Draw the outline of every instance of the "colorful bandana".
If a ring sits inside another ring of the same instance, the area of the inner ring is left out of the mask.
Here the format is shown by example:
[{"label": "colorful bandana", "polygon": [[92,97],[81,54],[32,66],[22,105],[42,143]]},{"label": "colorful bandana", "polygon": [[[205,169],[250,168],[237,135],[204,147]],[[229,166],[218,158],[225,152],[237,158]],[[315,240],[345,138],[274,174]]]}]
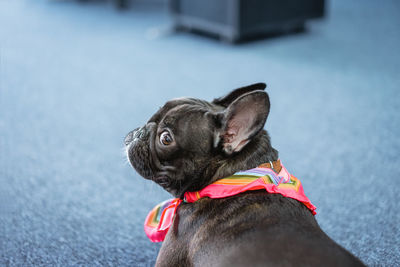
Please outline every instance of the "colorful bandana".
[{"label": "colorful bandana", "polygon": [[223,198],[235,195],[247,191],[264,189],[270,193],[277,193],[287,197],[295,199],[301,202],[315,215],[315,207],[305,195],[300,181],[288,172],[285,167],[281,164],[282,168],[278,175],[273,170],[262,165],[256,168],[244,171],[240,171],[229,177],[221,179],[213,183],[198,191],[192,192],[185,192],[184,196],[184,200],[177,198],[164,201],[155,207],[148,215],[145,221],[144,228],[146,234],[152,242],[162,242],[164,239],[172,223],[178,207],[182,201],[192,203],[204,197],[214,198]]}]

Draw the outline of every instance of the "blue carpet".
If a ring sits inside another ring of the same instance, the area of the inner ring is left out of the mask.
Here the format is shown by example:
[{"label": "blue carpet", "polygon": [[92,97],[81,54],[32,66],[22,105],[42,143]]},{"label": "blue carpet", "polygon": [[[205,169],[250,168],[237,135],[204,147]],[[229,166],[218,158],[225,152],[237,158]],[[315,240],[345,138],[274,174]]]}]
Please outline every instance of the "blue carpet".
[{"label": "blue carpet", "polygon": [[205,37],[183,33],[171,34],[164,30],[170,21],[164,9],[139,4],[126,12],[116,12],[108,2],[91,2],[83,4],[73,1],[49,0],[1,0],[0,5],[0,265],[21,266],[37,265],[58,266],[85,265],[152,266],[160,246],[148,241],[142,229],[143,220],[150,208],[170,196],[156,185],[139,177],[126,162],[123,152],[123,138],[128,131],[143,124],[154,111],[170,98],[184,96],[212,99],[236,87],[260,81],[267,82],[272,105],[266,127],[287,168],[302,180],[306,193],[318,209],[317,218],[321,226],[333,239],[359,257],[368,265],[394,266],[400,264],[400,216],[399,203],[400,99],[399,86],[400,6],[398,1],[333,1],[327,5],[329,14],[325,20],[310,23],[307,32],[232,46]]}]

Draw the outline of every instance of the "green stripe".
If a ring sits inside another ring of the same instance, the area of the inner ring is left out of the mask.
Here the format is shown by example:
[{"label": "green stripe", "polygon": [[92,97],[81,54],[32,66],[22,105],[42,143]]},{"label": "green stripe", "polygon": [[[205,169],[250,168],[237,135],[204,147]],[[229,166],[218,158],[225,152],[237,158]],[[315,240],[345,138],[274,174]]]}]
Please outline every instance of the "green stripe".
[{"label": "green stripe", "polygon": [[155,210],[155,215],[153,219],[153,223],[154,222],[158,223],[160,220],[161,215],[160,211],[161,205],[158,205],[156,212]]}]

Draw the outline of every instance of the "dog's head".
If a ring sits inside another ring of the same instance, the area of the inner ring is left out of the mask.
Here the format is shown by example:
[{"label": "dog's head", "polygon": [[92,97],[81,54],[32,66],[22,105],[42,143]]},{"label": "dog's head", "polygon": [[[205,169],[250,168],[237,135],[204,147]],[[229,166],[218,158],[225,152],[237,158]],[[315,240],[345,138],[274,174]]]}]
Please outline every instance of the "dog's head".
[{"label": "dog's head", "polygon": [[145,178],[154,181],[175,196],[182,196],[184,192],[198,190],[217,179],[243,169],[254,167],[267,157],[271,160],[277,159],[277,153],[270,145],[267,133],[262,130],[268,115],[270,106],[268,94],[264,91],[266,86],[263,82],[234,90],[224,97],[218,98],[211,102],[190,98],[175,99],[168,102],[153,115],[145,125],[130,132],[125,139],[127,154],[130,162],[137,172]]}]

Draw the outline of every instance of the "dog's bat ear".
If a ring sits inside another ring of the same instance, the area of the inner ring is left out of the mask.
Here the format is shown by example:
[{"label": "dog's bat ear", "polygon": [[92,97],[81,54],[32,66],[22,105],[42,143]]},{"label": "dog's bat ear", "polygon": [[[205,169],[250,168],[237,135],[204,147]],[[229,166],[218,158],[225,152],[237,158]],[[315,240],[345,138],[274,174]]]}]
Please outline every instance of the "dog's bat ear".
[{"label": "dog's bat ear", "polygon": [[218,133],[218,139],[222,144],[222,148],[225,153],[229,155],[235,152],[239,152],[259,131],[263,129],[269,113],[270,107],[270,103],[268,95],[265,91],[257,90],[256,91],[250,92],[239,97],[229,105],[221,115],[221,127]]},{"label": "dog's bat ear", "polygon": [[230,93],[225,96],[218,98],[214,99],[211,103],[219,105],[226,107],[228,106],[239,97],[250,92],[257,90],[263,90],[267,87],[265,83],[257,83],[251,85],[239,88],[232,91]]}]

